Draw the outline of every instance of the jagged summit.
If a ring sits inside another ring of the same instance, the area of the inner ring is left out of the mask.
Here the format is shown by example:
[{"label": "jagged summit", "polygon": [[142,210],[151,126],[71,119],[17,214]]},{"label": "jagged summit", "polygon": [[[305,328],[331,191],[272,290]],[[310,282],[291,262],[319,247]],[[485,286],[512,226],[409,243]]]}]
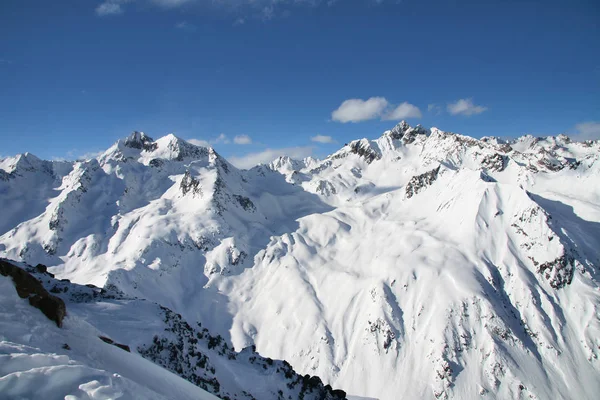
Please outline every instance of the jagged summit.
[{"label": "jagged summit", "polygon": [[383,136],[388,136],[395,140],[399,140],[403,139],[407,142],[412,142],[413,137],[416,135],[427,135],[430,133],[429,130],[424,128],[420,125],[414,126],[416,127],[411,127],[407,122],[403,120],[395,126],[390,130],[384,132]]},{"label": "jagged summit", "polygon": [[124,141],[124,145],[128,147],[138,149],[142,149],[148,151],[154,150],[154,146],[151,144],[155,141],[143,132],[133,131]]}]

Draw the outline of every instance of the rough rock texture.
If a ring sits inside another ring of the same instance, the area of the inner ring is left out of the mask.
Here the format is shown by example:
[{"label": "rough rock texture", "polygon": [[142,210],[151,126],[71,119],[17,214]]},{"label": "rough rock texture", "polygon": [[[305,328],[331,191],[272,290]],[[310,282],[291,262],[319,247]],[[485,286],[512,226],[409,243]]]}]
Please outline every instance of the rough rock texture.
[{"label": "rough rock texture", "polygon": [[425,188],[429,186],[437,179],[440,167],[437,168],[422,174],[412,177],[406,186],[406,197],[409,198],[419,193]]},{"label": "rough rock texture", "polygon": [[186,171],[181,181],[180,186],[181,191],[184,196],[188,193],[192,193],[192,195],[197,196],[202,196],[202,189],[200,183],[196,178],[192,177],[189,171]]},{"label": "rough rock texture", "polygon": [[108,344],[110,344],[122,349],[128,352],[131,352],[130,347],[127,345],[115,342],[115,341],[107,337],[103,336],[100,335],[99,338],[104,342]]},{"label": "rough rock texture", "polygon": [[62,327],[62,321],[66,314],[66,307],[63,300],[50,294],[38,280],[25,270],[3,260],[0,260],[0,275],[11,277],[20,298],[28,298],[30,304],[35,307],[41,310],[48,318],[56,323],[58,327]]},{"label": "rough rock texture", "polygon": [[350,150],[351,152],[360,156],[365,159],[365,161],[369,164],[376,160],[380,159],[382,157],[366,143],[363,141],[355,141],[350,144]]},{"label": "rough rock texture", "polygon": [[539,273],[543,274],[553,288],[558,289],[562,288],[571,283],[575,271],[574,264],[574,258],[563,254],[562,256],[555,259],[556,260],[549,261],[539,265],[537,269]]},{"label": "rough rock texture", "polygon": [[493,171],[500,172],[505,169],[508,162],[508,157],[497,153],[487,156],[483,159],[481,163],[483,168]]},{"label": "rough rock texture", "polygon": [[153,139],[142,132],[134,131],[127,139],[126,137],[124,144],[128,147],[138,149],[142,149],[146,151],[152,151],[156,149],[157,145],[155,144]]},{"label": "rough rock texture", "polygon": [[194,328],[179,315],[161,306],[166,327],[164,334],[154,336],[152,343],[138,348],[138,352],[144,357],[175,373],[198,386],[225,399],[240,398],[253,400],[258,398],[253,395],[253,387],[248,387],[242,395],[231,393],[226,386],[221,383],[218,377],[218,367],[221,363],[212,360],[220,357],[228,359],[232,363],[247,363],[249,367],[268,374],[271,380],[275,380],[272,375],[276,375],[278,380],[285,382],[285,386],[278,388],[274,386],[271,393],[267,396],[263,393],[263,398],[282,399],[330,400],[347,398],[345,392],[341,390],[334,390],[328,385],[324,385],[319,377],[315,376],[297,374],[287,362],[263,357],[258,354],[254,346],[248,347],[238,352],[234,351],[220,335],[212,336],[207,329],[198,324]]}]

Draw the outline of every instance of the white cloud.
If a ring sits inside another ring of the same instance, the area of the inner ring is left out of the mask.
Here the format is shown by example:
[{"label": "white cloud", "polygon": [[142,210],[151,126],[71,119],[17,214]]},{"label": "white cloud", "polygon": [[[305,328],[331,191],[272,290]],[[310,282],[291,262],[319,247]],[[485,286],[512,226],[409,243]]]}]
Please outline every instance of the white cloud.
[{"label": "white cloud", "polygon": [[460,99],[453,103],[448,103],[447,108],[448,112],[452,115],[462,115],[469,116],[478,114],[482,113],[488,109],[487,107],[475,105],[472,100],[472,98],[468,98],[464,99]]},{"label": "white cloud", "polygon": [[214,138],[207,140],[194,138],[188,139],[185,140],[190,143],[198,146],[207,147],[212,147],[213,145],[220,144],[230,144],[231,142],[229,138],[224,133],[220,133],[216,138]]},{"label": "white cloud", "polygon": [[268,149],[258,152],[249,153],[245,155],[228,157],[228,161],[238,168],[248,169],[261,163],[268,163],[276,159],[277,157],[286,155],[295,159],[301,159],[313,155],[313,147],[309,146],[303,147],[294,147],[275,149]]},{"label": "white cloud", "polygon": [[217,138],[210,140],[210,143],[213,144],[229,144],[230,142],[230,141],[227,136],[223,133],[221,133]]},{"label": "white cloud", "polygon": [[321,135],[318,135],[311,137],[311,141],[321,143],[335,143],[334,139],[330,136]]},{"label": "white cloud", "polygon": [[274,7],[273,5],[269,5],[269,6],[264,7],[262,11],[262,16],[264,20],[270,20],[274,18],[275,14]]},{"label": "white cloud", "polygon": [[576,134],[571,135],[573,139],[581,141],[586,140],[595,140],[600,139],[600,122],[590,121],[591,122],[586,122],[575,125]]},{"label": "white cloud", "polygon": [[252,139],[247,135],[236,135],[234,138],[234,143],[240,145],[247,145],[252,143]]},{"label": "white cloud", "polygon": [[441,108],[438,104],[432,103],[433,104],[428,104],[428,109],[427,107],[428,112],[433,113],[436,115],[439,115],[442,111],[442,106]]},{"label": "white cloud", "polygon": [[352,122],[359,122],[379,118],[382,120],[399,120],[407,118],[420,118],[422,115],[420,109],[416,106],[407,102],[403,102],[397,106],[391,105],[385,97],[372,97],[366,100],[358,99],[349,99],[344,101],[337,109],[332,112],[332,120],[343,123]]},{"label": "white cloud", "polygon": [[89,160],[98,157],[105,152],[101,150],[95,151],[84,151],[77,149],[71,149],[63,156],[55,156],[51,158],[54,161],[62,161],[85,160]]},{"label": "white cloud", "polygon": [[407,102],[403,102],[395,108],[389,112],[384,115],[382,119],[385,120],[402,120],[408,118],[421,118],[422,115],[420,109],[416,106]]},{"label": "white cloud", "polygon": [[[106,0],[98,5],[95,10],[96,14],[100,16],[104,16],[120,14],[124,13],[123,5],[127,3],[137,2],[135,1],[150,3],[156,6],[167,9],[180,7],[185,4],[193,2],[197,0]],[[187,24],[185,21],[183,24]],[[190,26],[194,26],[190,24]]]},{"label": "white cloud", "polygon": [[88,160],[94,158],[96,158],[103,154],[103,151],[99,150],[101,151],[92,151],[84,153],[78,156],[77,157],[78,160]]},{"label": "white cloud", "polygon": [[210,147],[211,145],[209,142],[201,139],[197,139],[191,138],[193,139],[187,139],[187,143],[188,142],[194,145],[204,147]]},{"label": "white cloud", "polygon": [[383,97],[372,97],[367,100],[357,99],[350,99],[346,100],[335,110],[331,114],[333,121],[344,123],[351,122],[355,123],[380,117],[389,104],[387,100]]},{"label": "white cloud", "polygon": [[[167,10],[182,8],[187,6],[210,7],[231,13],[234,18],[234,25],[240,25],[251,20],[256,20],[265,22],[277,18],[285,18],[290,15],[293,8],[301,6],[315,8],[320,5],[324,5],[331,6],[339,0],[209,0],[105,0],[96,9],[97,14],[102,16],[114,14],[122,14],[125,10],[122,4],[133,2],[144,3],[159,8]],[[387,0],[363,0],[364,6],[369,6],[372,1],[379,5]],[[147,7],[140,7],[141,10]]]},{"label": "white cloud", "polygon": [[106,1],[96,7],[95,11],[98,16],[104,16],[122,14],[124,10],[122,9],[119,1]]},{"label": "white cloud", "polygon": [[190,23],[186,21],[182,21],[175,24],[175,28],[189,32],[193,32],[197,30],[197,27],[193,24]]},{"label": "white cloud", "polygon": [[152,2],[153,3],[159,6],[166,8],[175,8],[191,2],[195,0],[151,0]]}]

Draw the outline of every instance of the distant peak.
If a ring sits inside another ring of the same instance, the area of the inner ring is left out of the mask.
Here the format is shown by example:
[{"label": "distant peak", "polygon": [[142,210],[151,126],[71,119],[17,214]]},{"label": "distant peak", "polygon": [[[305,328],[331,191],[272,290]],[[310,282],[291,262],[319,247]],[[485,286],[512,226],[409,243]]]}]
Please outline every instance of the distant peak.
[{"label": "distant peak", "polygon": [[401,140],[407,144],[412,143],[416,139],[417,135],[426,135],[426,136],[430,134],[430,130],[424,128],[420,125],[414,126],[416,127],[411,127],[407,122],[403,120],[395,126],[390,130],[385,132],[383,136],[386,136],[392,139],[397,140]]},{"label": "distant peak", "polygon": [[171,133],[168,134],[161,138],[170,142],[176,141],[180,141],[181,139],[178,138],[175,134]]},{"label": "distant peak", "polygon": [[151,137],[142,132],[134,131],[126,138],[124,144],[128,147],[137,149],[141,149],[149,151],[153,150],[155,146],[151,146],[154,141]]},{"label": "distant peak", "polygon": [[395,129],[406,130],[410,128],[410,125],[404,120],[403,120],[397,124],[393,129]]},{"label": "distant peak", "polygon": [[407,131],[411,128],[409,124],[404,120],[403,120],[395,126],[390,130],[388,134],[394,139],[400,140],[403,137],[405,132]]}]

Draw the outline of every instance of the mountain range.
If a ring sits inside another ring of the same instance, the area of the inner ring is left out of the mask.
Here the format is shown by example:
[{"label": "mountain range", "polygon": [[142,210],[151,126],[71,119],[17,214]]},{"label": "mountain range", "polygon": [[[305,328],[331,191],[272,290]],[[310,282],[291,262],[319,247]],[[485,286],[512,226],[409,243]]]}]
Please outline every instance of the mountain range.
[{"label": "mountain range", "polygon": [[[47,292],[65,302],[66,314],[59,328],[9,289],[9,278],[0,277],[2,288],[0,344],[0,390],[26,397],[34,384],[55,390],[45,379],[65,377],[64,395],[74,386],[89,398],[141,397],[169,398],[169,390],[179,390],[178,398],[202,398],[211,394],[229,399],[364,398],[387,400],[404,398],[595,399],[600,388],[600,141],[577,142],[567,137],[476,138],[400,123],[377,138],[354,140],[322,160],[281,158],[245,171],[236,168],[213,149],[197,146],[170,134],[156,140],[138,131],[116,143],[98,157],[74,162],[42,160],[28,153],[0,160],[0,256],[8,271],[15,267],[40,281]],[[83,371],[64,372],[74,364]]]}]

